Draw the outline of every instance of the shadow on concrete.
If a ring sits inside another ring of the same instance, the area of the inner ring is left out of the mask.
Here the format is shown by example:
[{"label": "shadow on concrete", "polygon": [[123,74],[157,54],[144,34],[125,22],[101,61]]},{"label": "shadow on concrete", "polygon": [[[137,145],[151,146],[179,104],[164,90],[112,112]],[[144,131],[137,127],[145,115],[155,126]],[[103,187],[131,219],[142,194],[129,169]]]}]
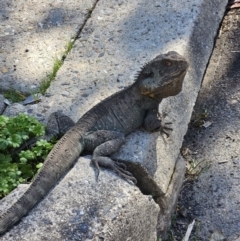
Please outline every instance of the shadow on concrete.
[{"label": "shadow on concrete", "polygon": [[15,3],[12,4],[11,1],[7,1],[5,9],[1,9],[1,15],[5,20],[2,29],[5,36],[0,37],[0,47],[3,49],[0,61],[0,81],[1,89],[5,90],[11,88],[26,92],[31,92],[40,85],[41,81],[52,71],[56,58],[61,59],[66,51],[67,44],[78,35],[79,30],[85,22],[88,17],[91,10],[85,8],[86,3],[82,9],[78,6],[71,6],[64,2],[60,4],[55,2],[43,4],[32,2],[27,4]]},{"label": "shadow on concrete", "polygon": [[[240,55],[239,51],[240,45],[239,41],[240,35],[239,27],[240,23],[237,18],[240,14],[239,9],[227,12],[221,27],[217,41],[206,72],[202,86],[195,107],[191,122],[183,144],[183,148],[187,148],[192,152],[188,158],[197,162],[212,163],[211,167],[200,176],[196,182],[186,184],[181,194],[180,201],[178,204],[179,208],[186,208],[187,212],[187,223],[181,214],[177,217],[177,222],[186,223],[185,230],[187,226],[193,219],[197,219],[199,224],[191,236],[193,241],[195,234],[199,241],[209,239],[212,233],[217,230],[222,233],[229,240],[234,240],[240,235],[239,230],[239,167],[239,143],[240,108],[239,104],[240,96]],[[207,128],[193,125],[207,109],[207,116],[205,121],[209,121],[213,124]],[[178,238],[183,236],[179,232],[179,227],[184,227],[181,225],[175,225],[174,231]]]}]

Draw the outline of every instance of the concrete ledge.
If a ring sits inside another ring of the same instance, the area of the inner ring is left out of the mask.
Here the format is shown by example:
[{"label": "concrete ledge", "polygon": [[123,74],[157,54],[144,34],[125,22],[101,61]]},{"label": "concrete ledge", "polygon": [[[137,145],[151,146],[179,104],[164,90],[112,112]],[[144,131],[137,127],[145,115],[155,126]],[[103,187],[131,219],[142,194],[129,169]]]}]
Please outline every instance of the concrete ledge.
[{"label": "concrete ledge", "polygon": [[[151,196],[142,195],[138,188],[115,175],[106,171],[101,171],[98,183],[95,179],[94,169],[90,165],[90,159],[81,157],[71,171],[63,179],[32,212],[24,218],[21,222],[2,237],[0,237],[0,241],[18,241],[29,240],[33,241],[48,240],[114,240],[125,241],[127,240],[156,241],[157,237],[157,218],[160,207],[156,204]],[[5,198],[4,202],[9,202]]]},{"label": "concrete ledge", "polygon": [[166,194],[164,197],[156,197],[155,200],[157,204],[161,207],[161,210],[158,217],[158,228],[157,226],[158,233],[158,237],[162,237],[160,238],[165,239],[167,238],[167,231],[171,224],[172,215],[175,209],[179,193],[183,184],[185,173],[186,168],[184,159],[180,154],[178,158],[179,159],[177,159],[173,175]]}]

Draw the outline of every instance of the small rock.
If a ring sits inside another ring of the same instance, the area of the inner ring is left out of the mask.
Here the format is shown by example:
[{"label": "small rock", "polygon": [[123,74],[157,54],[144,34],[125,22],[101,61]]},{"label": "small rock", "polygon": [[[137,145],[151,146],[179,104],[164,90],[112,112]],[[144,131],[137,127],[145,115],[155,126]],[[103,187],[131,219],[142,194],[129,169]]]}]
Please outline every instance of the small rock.
[{"label": "small rock", "polygon": [[61,95],[62,93],[62,95],[67,97],[67,95],[68,97],[70,93],[67,91],[62,91]]},{"label": "small rock", "polygon": [[228,162],[230,160],[222,160],[218,161],[218,164],[222,164]]},{"label": "small rock", "polygon": [[54,95],[51,93],[46,92],[45,95],[45,97],[50,97]]},{"label": "small rock", "polygon": [[[240,159],[239,158],[235,158],[233,161],[234,164],[239,164],[240,163]],[[240,240],[239,239],[239,241],[240,241]]]},{"label": "small rock", "polygon": [[19,114],[20,113],[25,113],[25,107],[21,104],[17,103],[15,103],[7,107],[3,113],[4,115],[11,116],[15,116]]},{"label": "small rock", "polygon": [[42,98],[42,95],[40,94],[36,94],[34,95],[28,96],[22,103],[23,105],[34,104],[40,102]]},{"label": "small rock", "polygon": [[43,28],[44,24],[40,22],[38,24],[40,28]]},{"label": "small rock", "polygon": [[5,99],[3,95],[0,95],[0,115],[3,113],[6,107],[5,104]]},{"label": "small rock", "polygon": [[234,100],[231,101],[231,104],[237,104],[238,102],[238,101],[234,99]]},{"label": "small rock", "polygon": [[3,74],[6,74],[8,71],[9,70],[5,67],[2,67],[0,70]]},{"label": "small rock", "polygon": [[11,104],[9,100],[8,99],[4,99],[4,104],[8,105],[9,106]]},{"label": "small rock", "polygon": [[222,233],[218,231],[214,231],[214,232],[211,236],[210,241],[227,241],[227,240],[223,235]]},{"label": "small rock", "polygon": [[208,128],[211,124],[212,126],[212,122],[208,121],[206,121],[203,125],[203,127]]},{"label": "small rock", "polygon": [[187,209],[183,207],[179,210],[179,212],[182,216],[186,218],[188,213]]},{"label": "small rock", "polygon": [[104,52],[103,52],[99,54],[98,57],[103,57],[104,56]]}]

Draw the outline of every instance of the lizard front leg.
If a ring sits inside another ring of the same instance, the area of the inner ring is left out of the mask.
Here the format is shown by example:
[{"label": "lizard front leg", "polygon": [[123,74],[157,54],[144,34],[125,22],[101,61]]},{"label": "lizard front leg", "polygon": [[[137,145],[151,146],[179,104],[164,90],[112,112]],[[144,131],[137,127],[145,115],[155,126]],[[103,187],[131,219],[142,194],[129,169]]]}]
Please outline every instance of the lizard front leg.
[{"label": "lizard front leg", "polygon": [[119,150],[119,149],[125,142],[125,137],[123,133],[114,131],[104,130],[98,130],[96,131],[87,133],[84,137],[84,141],[85,149],[91,151],[93,151],[92,160],[97,169],[97,178],[98,178],[100,170],[99,166],[100,166],[112,169],[114,171],[119,175],[124,178],[128,179],[132,181],[136,184],[136,180],[130,172],[126,171],[126,167],[123,163],[119,163],[109,158],[109,156]]},{"label": "lizard front leg", "polygon": [[169,127],[165,126],[173,123],[169,122],[164,123],[164,117],[163,115],[161,119],[160,117],[161,117],[157,109],[152,109],[148,111],[146,116],[144,120],[143,126],[146,130],[150,132],[154,132],[159,131],[167,135],[167,137],[169,137],[169,133],[166,131],[172,131],[173,129]]}]

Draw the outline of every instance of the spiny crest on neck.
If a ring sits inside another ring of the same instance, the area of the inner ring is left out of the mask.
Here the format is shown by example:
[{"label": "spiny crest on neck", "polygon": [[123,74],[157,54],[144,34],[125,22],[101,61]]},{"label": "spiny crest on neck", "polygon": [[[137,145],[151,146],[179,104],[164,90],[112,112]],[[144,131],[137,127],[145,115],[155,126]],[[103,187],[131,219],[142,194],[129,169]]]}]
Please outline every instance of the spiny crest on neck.
[{"label": "spiny crest on neck", "polygon": [[146,70],[148,66],[153,62],[151,61],[150,61],[146,63],[140,68],[141,69],[137,71],[134,77],[134,81],[137,81],[140,75],[144,74],[145,75],[151,74],[151,72]]}]

